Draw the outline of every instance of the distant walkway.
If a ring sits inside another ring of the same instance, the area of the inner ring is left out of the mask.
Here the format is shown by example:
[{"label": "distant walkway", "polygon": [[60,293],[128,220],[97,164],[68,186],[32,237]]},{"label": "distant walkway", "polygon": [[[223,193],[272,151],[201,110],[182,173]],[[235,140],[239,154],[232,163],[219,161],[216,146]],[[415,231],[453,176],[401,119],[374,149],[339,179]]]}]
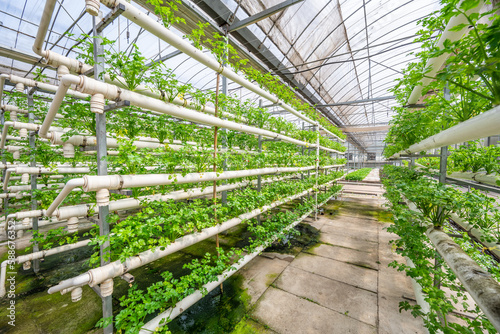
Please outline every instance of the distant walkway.
[{"label": "distant walkway", "polygon": [[326,213],[316,222],[309,218],[309,223],[321,231],[320,244],[308,249],[298,251],[296,255],[289,255],[272,253],[259,256],[241,271],[245,279],[244,286],[251,298],[250,304],[254,305],[246,324],[260,333],[298,333],[344,334],[385,333],[424,333],[421,320],[404,311],[400,314],[398,303],[403,300],[413,303],[414,297],[410,281],[404,274],[386,265],[399,257],[392,250],[388,242],[394,237],[383,229],[387,224],[380,220],[387,220],[387,214],[380,211],[381,198],[345,198],[345,201],[330,201],[324,208]]},{"label": "distant walkway", "polygon": [[372,169],[368,175],[367,175],[363,181],[366,182],[380,182],[380,179],[379,174],[380,170],[378,168],[376,169]]}]

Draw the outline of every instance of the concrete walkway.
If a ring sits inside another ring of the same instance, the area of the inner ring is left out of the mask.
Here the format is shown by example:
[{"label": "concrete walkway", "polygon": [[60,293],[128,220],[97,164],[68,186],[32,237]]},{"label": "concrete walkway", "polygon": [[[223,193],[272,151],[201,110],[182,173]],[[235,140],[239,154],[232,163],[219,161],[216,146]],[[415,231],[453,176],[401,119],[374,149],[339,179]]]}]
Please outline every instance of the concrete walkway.
[{"label": "concrete walkway", "polygon": [[379,184],[380,180],[379,173],[380,171],[377,167],[376,169],[372,169],[368,175],[367,175],[363,181],[366,182],[378,182]]},{"label": "concrete walkway", "polygon": [[246,266],[241,272],[245,279],[244,284],[251,298],[250,303],[253,307],[248,322],[258,333],[319,333],[323,334],[366,333],[424,333],[422,322],[406,312],[399,313],[399,302],[405,300],[413,303],[414,296],[409,279],[404,274],[386,265],[399,257],[392,251],[389,241],[394,237],[382,228],[389,224],[380,221],[380,199],[345,198],[344,201],[331,201],[324,207],[325,213],[318,221],[308,220],[309,223],[321,231],[319,244],[308,249],[297,250],[296,255],[286,255],[273,253],[260,256]]}]

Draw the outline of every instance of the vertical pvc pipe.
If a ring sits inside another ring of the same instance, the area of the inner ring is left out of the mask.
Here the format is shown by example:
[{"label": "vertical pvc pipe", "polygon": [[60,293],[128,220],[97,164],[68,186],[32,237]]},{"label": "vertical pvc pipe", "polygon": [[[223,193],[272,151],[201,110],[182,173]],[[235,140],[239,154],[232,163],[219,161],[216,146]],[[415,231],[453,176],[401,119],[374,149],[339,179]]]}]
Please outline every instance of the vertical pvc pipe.
[{"label": "vertical pvc pipe", "polygon": [[[96,121],[97,156],[97,171],[98,175],[107,175],[107,163],[106,158],[107,154],[106,135],[106,117],[104,113],[95,113]],[[96,16],[91,17],[93,21],[94,51],[94,59],[95,63],[94,70],[94,76],[95,80],[104,81],[100,78],[100,74],[104,71],[103,56],[103,50],[96,27]],[[106,236],[110,234],[109,222],[107,221],[109,213],[109,205],[102,206],[99,206],[99,228],[100,236]],[[100,297],[102,298],[103,319],[107,319],[113,316],[112,309],[112,291],[110,295]],[[99,247],[100,249],[101,266],[105,265],[109,263],[109,240]],[[113,324],[111,320],[108,325],[104,329],[104,334],[113,334]],[[99,11],[99,16],[103,15]],[[112,284],[112,279],[111,282],[105,281]]]},{"label": "vertical pvc pipe", "polygon": [[[30,167],[36,167],[36,157],[34,152],[36,145],[36,136],[34,131],[30,131],[29,136],[30,158]],[[34,195],[37,188],[37,174],[30,174],[31,182],[31,210],[37,210],[38,204],[36,199]],[[29,92],[27,99],[28,105],[28,123],[34,123],[34,116],[33,112],[34,108],[33,95],[34,92],[33,89]],[[39,272],[40,260],[38,259],[34,259],[32,265],[34,272],[37,273]],[[38,217],[32,217],[32,231],[38,231]],[[33,253],[35,253],[39,250],[38,243],[34,240],[33,247]]]}]

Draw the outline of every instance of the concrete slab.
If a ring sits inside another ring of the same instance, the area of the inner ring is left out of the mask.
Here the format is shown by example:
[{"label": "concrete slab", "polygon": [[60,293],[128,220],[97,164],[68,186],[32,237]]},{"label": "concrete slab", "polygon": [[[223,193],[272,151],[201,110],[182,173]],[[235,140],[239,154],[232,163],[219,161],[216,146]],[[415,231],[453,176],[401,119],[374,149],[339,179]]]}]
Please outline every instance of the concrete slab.
[{"label": "concrete slab", "polygon": [[332,226],[326,222],[320,232],[324,233],[343,236],[356,239],[369,241],[374,243],[378,243],[378,233],[377,229],[372,229],[372,231],[363,228],[363,226],[359,226],[347,225],[347,223],[344,227]]},{"label": "concrete slab", "polygon": [[253,316],[261,322],[266,324],[273,330],[281,334],[289,333],[306,334],[344,334],[348,333],[357,334],[373,334],[377,333],[376,328],[367,324],[314,303],[279,289],[271,288],[266,291],[253,313]]},{"label": "concrete slab", "polygon": [[333,245],[349,248],[362,251],[369,253],[377,253],[378,244],[374,242],[348,237],[344,235],[322,233],[320,236],[320,241]]},{"label": "concrete slab", "polygon": [[289,261],[283,260],[276,257],[272,259],[262,256],[258,256],[248,264],[242,268],[239,272],[244,278],[243,288],[247,289],[247,293],[250,297],[250,304],[254,304],[262,295],[266,290],[277,278],[281,273],[290,263]]},{"label": "concrete slab", "polygon": [[342,247],[328,245],[326,244],[321,244],[318,246],[310,249],[306,251],[308,253],[328,258],[335,260],[344,262],[364,267],[369,267],[376,270],[379,266],[378,262],[378,257],[376,253],[368,253]]},{"label": "concrete slab", "polygon": [[289,265],[297,268],[348,284],[371,291],[376,292],[377,290],[377,271],[353,265],[319,256],[302,253]]},{"label": "concrete slab", "polygon": [[[377,234],[379,230],[377,224],[374,224],[374,220],[367,219],[363,219],[355,218],[351,216],[338,216],[323,223],[323,227],[327,227],[330,229],[334,228],[338,229],[342,229],[346,228],[364,231],[368,231],[374,234]],[[328,232],[328,228],[323,231]]]},{"label": "concrete slab", "polygon": [[360,289],[344,283],[307,272],[300,269],[289,266],[283,272],[274,285],[280,288],[295,295],[317,303],[320,305],[376,327],[377,317],[377,294],[363,289]]}]

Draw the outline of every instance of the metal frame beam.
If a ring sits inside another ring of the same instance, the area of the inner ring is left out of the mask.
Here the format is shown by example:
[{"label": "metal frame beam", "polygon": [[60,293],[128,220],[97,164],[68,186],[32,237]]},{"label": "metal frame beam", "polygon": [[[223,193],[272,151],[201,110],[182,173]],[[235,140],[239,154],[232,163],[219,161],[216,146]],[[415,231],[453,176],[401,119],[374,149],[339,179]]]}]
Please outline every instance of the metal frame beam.
[{"label": "metal frame beam", "polygon": [[240,21],[236,21],[228,27],[228,32],[230,33],[248,26],[271,16],[293,5],[303,1],[304,0],[288,0],[283,2],[269,8],[261,12],[251,16],[245,19]]},{"label": "metal frame beam", "polygon": [[329,104],[317,105],[317,107],[325,107],[338,106],[355,104],[362,103],[376,102],[377,101],[391,100],[397,98],[394,96],[384,96],[386,97],[371,98],[367,99],[363,99],[351,101],[349,101],[334,103]]}]

